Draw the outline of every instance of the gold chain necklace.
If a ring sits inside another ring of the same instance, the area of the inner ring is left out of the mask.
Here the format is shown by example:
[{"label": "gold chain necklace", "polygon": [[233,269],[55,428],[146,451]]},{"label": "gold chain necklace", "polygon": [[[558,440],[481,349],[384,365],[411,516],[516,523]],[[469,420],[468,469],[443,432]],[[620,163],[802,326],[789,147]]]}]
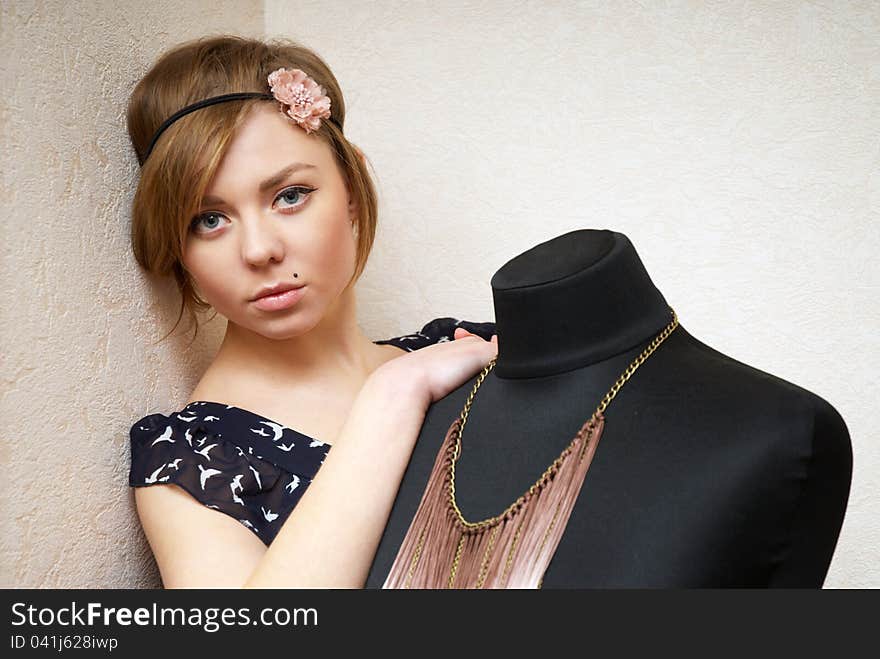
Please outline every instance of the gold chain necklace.
[{"label": "gold chain necklace", "polygon": [[[515,501],[498,515],[474,523],[465,519],[455,499],[455,465],[460,455],[462,432],[475,395],[486,376],[494,368],[497,358],[493,359],[478,376],[461,413],[449,428],[422,499],[383,588],[418,587],[426,588],[485,587],[489,581],[489,587],[541,587],[543,575],[561,537],[604,427],[604,412],[621,387],[679,324],[674,310],[669,308],[673,319],[630,364],[615,382],[574,438],[536,481]],[[467,554],[467,568],[462,575],[463,554]],[[497,544],[506,558],[492,551]],[[569,458],[575,453],[578,457],[577,462]],[[457,575],[461,584],[455,586]]]}]

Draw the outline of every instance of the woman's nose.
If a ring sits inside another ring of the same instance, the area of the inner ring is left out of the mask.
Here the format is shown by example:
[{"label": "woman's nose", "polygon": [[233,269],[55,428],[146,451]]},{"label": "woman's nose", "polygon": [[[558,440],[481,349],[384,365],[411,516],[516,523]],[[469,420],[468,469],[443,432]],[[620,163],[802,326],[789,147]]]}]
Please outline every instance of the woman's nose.
[{"label": "woman's nose", "polygon": [[272,259],[279,263],[284,257],[284,244],[278,228],[271,218],[256,215],[251,218],[244,218],[241,224],[242,228],[241,235],[241,246],[243,258],[247,263],[255,265],[263,265]]}]

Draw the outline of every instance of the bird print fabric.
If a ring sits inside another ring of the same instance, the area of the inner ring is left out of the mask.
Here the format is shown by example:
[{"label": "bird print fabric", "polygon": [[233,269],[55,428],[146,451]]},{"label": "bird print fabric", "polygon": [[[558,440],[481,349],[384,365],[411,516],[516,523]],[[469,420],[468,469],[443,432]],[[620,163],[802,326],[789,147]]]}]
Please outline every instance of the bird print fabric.
[{"label": "bird print fabric", "polygon": [[[130,427],[131,462],[128,481],[131,487],[142,487],[160,484],[177,484],[204,505],[233,517],[269,545],[317,473],[331,449],[330,445],[242,408],[212,401],[195,401],[170,414],[154,413],[140,418]],[[477,323],[444,316],[429,322],[418,332],[373,343],[395,345],[405,351],[412,351],[437,343],[454,340],[454,329],[461,327],[488,340],[495,332],[495,323],[489,322]]]}]

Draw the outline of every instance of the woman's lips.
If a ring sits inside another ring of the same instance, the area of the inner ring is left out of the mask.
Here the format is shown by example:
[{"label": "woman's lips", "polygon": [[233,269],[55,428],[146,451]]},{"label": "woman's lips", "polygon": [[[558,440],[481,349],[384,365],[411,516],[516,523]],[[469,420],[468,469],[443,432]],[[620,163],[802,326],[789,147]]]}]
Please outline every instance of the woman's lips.
[{"label": "woman's lips", "polygon": [[305,285],[301,287],[283,292],[258,298],[251,303],[259,309],[269,311],[274,311],[288,308],[296,304],[303,295]]}]

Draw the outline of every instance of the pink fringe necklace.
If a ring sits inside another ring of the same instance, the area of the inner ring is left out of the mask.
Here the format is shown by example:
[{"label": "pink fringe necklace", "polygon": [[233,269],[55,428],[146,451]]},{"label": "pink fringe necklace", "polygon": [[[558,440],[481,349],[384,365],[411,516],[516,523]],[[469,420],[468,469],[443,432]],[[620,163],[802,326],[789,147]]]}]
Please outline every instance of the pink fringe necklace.
[{"label": "pink fringe necklace", "polygon": [[459,417],[452,423],[438,453],[420,503],[382,588],[540,588],[545,573],[563,534],[604,428],[604,411],[617,392],[635,371],[679,324],[675,312],[670,308],[672,320],[627,368],[606,394],[593,414],[581,427],[575,437],[529,489],[499,515],[476,522],[466,521],[455,500],[455,465],[461,453],[461,435],[474,397],[483,380],[495,365],[495,358],[480,373]]}]

